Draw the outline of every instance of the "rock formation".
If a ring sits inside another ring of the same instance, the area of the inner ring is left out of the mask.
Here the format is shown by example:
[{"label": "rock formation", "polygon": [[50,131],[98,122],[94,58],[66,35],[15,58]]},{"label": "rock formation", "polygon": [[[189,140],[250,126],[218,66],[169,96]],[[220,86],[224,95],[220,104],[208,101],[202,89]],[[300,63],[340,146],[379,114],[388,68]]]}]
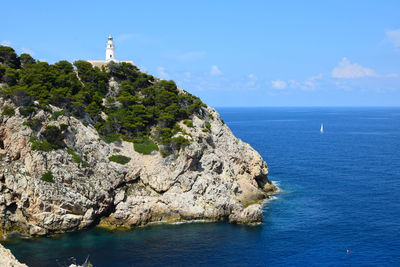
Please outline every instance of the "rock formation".
[{"label": "rock formation", "polygon": [[[14,231],[29,235],[43,235],[78,230],[98,223],[106,227],[131,227],[156,222],[168,222],[198,220],[228,220],[233,223],[258,223],[263,219],[259,203],[276,189],[267,178],[268,169],[266,164],[258,153],[248,144],[235,137],[219,116],[216,111],[209,107],[203,107],[200,112],[213,115],[201,119],[193,115],[193,126],[189,127],[181,121],[180,125],[186,132],[191,143],[178,153],[163,157],[160,152],[154,151],[149,156],[136,152],[131,142],[113,143],[109,144],[101,140],[96,130],[90,125],[86,126],[78,119],[62,115],[55,121],[50,119],[52,112],[41,110],[30,119],[41,119],[43,123],[39,133],[48,125],[65,126],[65,144],[84,160],[77,163],[66,148],[45,152],[32,150],[29,140],[34,134],[31,128],[22,123],[27,119],[20,115],[19,110],[11,101],[0,98],[0,109],[5,105],[12,106],[15,110],[15,116],[0,115],[0,206],[1,230],[6,233]],[[116,154],[126,156],[132,159],[125,165],[110,161],[109,157]],[[53,175],[54,183],[41,180],[42,175],[50,170]],[[58,109],[52,106],[53,111]]]}]

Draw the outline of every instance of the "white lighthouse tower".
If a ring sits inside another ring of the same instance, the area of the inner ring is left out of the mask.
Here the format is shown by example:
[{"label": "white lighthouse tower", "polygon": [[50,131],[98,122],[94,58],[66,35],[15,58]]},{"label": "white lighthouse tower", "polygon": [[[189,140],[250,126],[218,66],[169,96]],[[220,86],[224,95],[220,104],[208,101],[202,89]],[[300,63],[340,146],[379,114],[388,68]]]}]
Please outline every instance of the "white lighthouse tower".
[{"label": "white lighthouse tower", "polygon": [[115,49],[113,39],[111,35],[109,35],[106,45],[106,62],[111,62],[109,61],[117,62],[117,60],[115,58]]},{"label": "white lighthouse tower", "polygon": [[106,45],[106,59],[104,60],[89,60],[87,61],[93,65],[93,67],[103,68],[101,67],[106,67],[110,62],[121,63],[126,63],[134,65],[134,62],[132,61],[122,61],[116,60],[115,55],[115,48],[113,39],[111,35],[109,35]]}]

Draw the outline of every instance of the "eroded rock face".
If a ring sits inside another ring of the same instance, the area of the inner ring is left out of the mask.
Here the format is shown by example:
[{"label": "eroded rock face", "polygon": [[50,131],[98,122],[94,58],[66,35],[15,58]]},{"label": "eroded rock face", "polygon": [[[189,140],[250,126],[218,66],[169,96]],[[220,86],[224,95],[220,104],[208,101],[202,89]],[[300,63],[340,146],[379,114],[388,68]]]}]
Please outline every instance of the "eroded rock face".
[{"label": "eroded rock face", "polygon": [[[267,178],[268,169],[266,164],[258,153],[249,145],[236,138],[214,110],[209,107],[202,109],[203,119],[193,116],[193,127],[188,127],[181,122],[181,126],[190,136],[191,144],[179,152],[178,156],[173,155],[163,158],[158,151],[150,155],[145,155],[135,152],[132,143],[127,142],[108,144],[101,140],[97,132],[93,127],[84,125],[78,120],[72,117],[60,116],[56,122],[49,119],[51,114],[43,111],[38,112],[34,118],[41,118],[43,122],[42,130],[46,125],[67,125],[65,144],[90,165],[86,167],[81,163],[76,163],[66,149],[59,149],[51,152],[31,151],[29,137],[38,134],[22,123],[27,119],[19,115],[18,108],[14,117],[0,116],[0,214],[1,222],[0,229],[7,232],[14,231],[32,235],[42,235],[81,229],[100,221],[100,225],[111,227],[130,227],[159,221],[208,220],[218,220],[227,219],[231,222],[240,223],[255,223],[263,220],[259,202],[267,197],[275,188]],[[109,157],[116,154],[131,157],[130,163],[123,165],[109,161]],[[55,183],[40,180],[43,174],[49,171],[53,173]],[[207,120],[211,126],[209,132],[203,132]],[[0,98],[0,107],[6,103]]]}]

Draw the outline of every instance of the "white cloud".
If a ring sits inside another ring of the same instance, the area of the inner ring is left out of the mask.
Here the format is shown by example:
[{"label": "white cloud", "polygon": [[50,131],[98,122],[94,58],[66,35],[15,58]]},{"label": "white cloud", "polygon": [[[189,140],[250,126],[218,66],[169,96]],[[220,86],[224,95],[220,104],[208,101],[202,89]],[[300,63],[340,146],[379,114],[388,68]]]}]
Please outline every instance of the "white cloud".
[{"label": "white cloud", "polygon": [[396,29],[394,30],[387,30],[386,33],[386,40],[392,43],[393,45],[396,49],[400,49],[400,29]]},{"label": "white cloud", "polygon": [[27,48],[21,48],[21,52],[24,53],[26,53],[32,56],[34,56],[34,52],[31,50]]},{"label": "white cloud", "polygon": [[255,87],[257,84],[257,77],[253,74],[249,74],[248,77],[248,83],[247,81],[246,86],[253,87]]},{"label": "white cloud", "polygon": [[281,90],[286,88],[287,87],[287,83],[285,81],[279,80],[275,80],[277,81],[271,81],[273,89],[274,88],[279,89]]},{"label": "white cloud", "polygon": [[364,67],[356,63],[352,63],[345,57],[344,57],[341,62],[339,62],[338,66],[333,69],[332,73],[332,77],[337,78],[359,78],[364,77],[377,76],[374,70]]},{"label": "white cloud", "polygon": [[221,70],[215,65],[214,64],[211,68],[210,73],[210,75],[217,76],[222,74]]},{"label": "white cloud", "polygon": [[165,79],[169,79],[169,74],[166,72],[164,67],[158,67],[157,69],[158,75],[160,78]]},{"label": "white cloud", "polygon": [[11,41],[7,40],[3,40],[1,43],[2,46],[10,46],[11,45]]},{"label": "white cloud", "polygon": [[301,89],[306,90],[312,90],[316,89],[316,88],[318,84],[318,80],[320,80],[324,77],[323,76],[322,74],[318,74],[320,75],[313,76],[304,81],[305,82],[301,85]]}]

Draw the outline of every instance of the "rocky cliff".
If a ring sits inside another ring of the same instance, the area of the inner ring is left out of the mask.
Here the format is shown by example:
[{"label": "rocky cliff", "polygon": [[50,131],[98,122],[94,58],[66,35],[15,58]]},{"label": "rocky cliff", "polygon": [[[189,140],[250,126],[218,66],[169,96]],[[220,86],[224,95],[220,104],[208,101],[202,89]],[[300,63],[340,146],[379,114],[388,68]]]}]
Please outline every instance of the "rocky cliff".
[{"label": "rocky cliff", "polygon": [[[38,130],[39,137],[47,125],[61,126],[64,130],[63,141],[70,150],[66,148],[46,152],[32,150],[30,139],[36,133],[25,123],[27,119],[20,115],[20,107],[15,106],[11,100],[0,98],[0,108],[11,107],[15,110],[15,115],[0,115],[0,206],[1,230],[5,233],[15,231],[30,235],[42,235],[82,229],[91,225],[98,224],[107,227],[131,227],[156,222],[168,222],[198,220],[228,220],[233,223],[258,223],[263,219],[259,203],[276,189],[267,178],[268,169],[266,164],[258,153],[249,145],[236,138],[220,118],[216,111],[209,107],[202,107],[200,112],[213,115],[202,119],[197,116],[192,116],[193,125],[188,126],[181,122],[179,123],[190,143],[178,153],[164,157],[157,150],[148,155],[135,152],[132,142],[106,143],[100,138],[98,132],[90,124],[86,126],[77,118],[61,115],[55,120],[50,120],[51,114],[58,108],[51,106],[51,110],[36,112],[30,120],[39,119],[42,123]],[[131,158],[127,165],[109,161],[111,155],[121,155]],[[52,183],[41,178],[49,171],[52,175]]]}]

